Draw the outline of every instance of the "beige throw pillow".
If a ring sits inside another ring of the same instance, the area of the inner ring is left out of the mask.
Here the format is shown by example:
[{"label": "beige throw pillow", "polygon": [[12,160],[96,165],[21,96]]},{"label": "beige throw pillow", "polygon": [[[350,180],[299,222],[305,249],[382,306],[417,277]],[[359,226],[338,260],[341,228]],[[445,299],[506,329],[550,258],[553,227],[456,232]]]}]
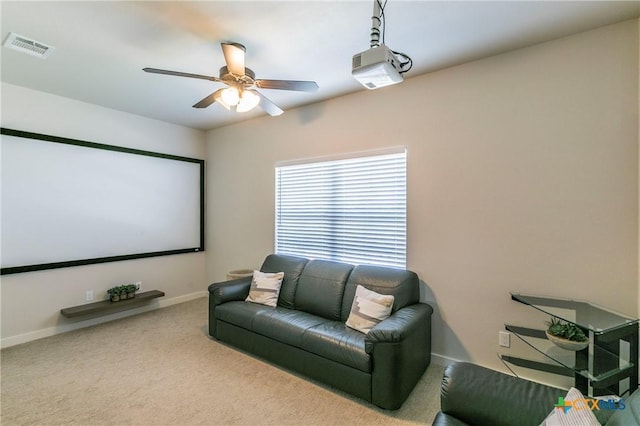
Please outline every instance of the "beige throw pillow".
[{"label": "beige throw pillow", "polygon": [[346,322],[347,326],[363,333],[368,333],[370,329],[383,320],[389,317],[391,313],[394,301],[394,296],[390,295],[383,295],[367,289],[361,285],[357,285],[356,291],[349,316]]},{"label": "beige throw pillow", "polygon": [[261,304],[274,307],[277,305],[278,297],[284,276],[284,272],[274,273],[265,273],[258,271],[254,271],[249,294],[245,300],[249,302]]},{"label": "beige throw pillow", "polygon": [[543,422],[540,426],[599,426],[600,424],[591,409],[591,398],[585,398],[581,392],[576,388],[572,387],[564,398],[560,399],[552,411]]}]

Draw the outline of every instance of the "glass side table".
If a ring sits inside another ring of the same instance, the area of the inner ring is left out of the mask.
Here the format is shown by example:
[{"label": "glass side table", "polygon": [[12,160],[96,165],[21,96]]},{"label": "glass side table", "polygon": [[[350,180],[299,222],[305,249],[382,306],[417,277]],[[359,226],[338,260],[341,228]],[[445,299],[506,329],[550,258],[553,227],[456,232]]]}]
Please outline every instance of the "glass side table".
[{"label": "glass side table", "polygon": [[500,355],[504,361],[523,367],[568,376],[574,376],[576,386],[584,395],[595,396],[612,394],[621,395],[621,382],[628,380],[628,388],[622,393],[633,392],[638,386],[638,342],[639,320],[586,301],[543,297],[511,293],[511,299],[531,307],[550,316],[575,324],[582,329],[590,341],[588,348],[575,352],[574,356],[568,351],[552,347],[543,330],[539,330],[511,325],[505,325],[506,329],[514,334],[534,350],[546,357],[551,363],[536,361],[508,355]]}]

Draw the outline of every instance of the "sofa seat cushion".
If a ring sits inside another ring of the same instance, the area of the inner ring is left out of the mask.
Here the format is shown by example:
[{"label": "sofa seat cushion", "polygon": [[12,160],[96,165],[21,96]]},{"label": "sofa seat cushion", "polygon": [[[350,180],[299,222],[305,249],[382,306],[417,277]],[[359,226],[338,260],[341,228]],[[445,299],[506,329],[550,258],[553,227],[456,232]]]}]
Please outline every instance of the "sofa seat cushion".
[{"label": "sofa seat cushion", "polygon": [[303,335],[307,329],[318,325],[328,321],[327,320],[308,313],[284,308],[277,308],[272,310],[260,311],[256,320],[253,325],[253,331],[262,335],[299,348],[301,347]]},{"label": "sofa seat cushion", "polygon": [[254,332],[254,324],[257,320],[259,313],[263,311],[273,311],[275,308],[259,304],[242,301],[233,301],[220,305],[216,307],[215,314],[217,319],[243,328]]},{"label": "sofa seat cushion", "polygon": [[365,351],[365,335],[348,327],[344,323],[333,321],[328,321],[308,329],[303,335],[302,340],[301,348],[318,355],[341,364],[347,365],[367,373],[371,373],[371,360],[369,355]]}]

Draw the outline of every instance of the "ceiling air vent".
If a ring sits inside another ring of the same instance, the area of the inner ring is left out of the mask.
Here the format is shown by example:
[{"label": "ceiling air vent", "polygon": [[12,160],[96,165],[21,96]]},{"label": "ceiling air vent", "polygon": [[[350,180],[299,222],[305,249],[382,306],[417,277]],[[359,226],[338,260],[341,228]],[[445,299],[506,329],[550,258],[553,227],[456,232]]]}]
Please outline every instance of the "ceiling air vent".
[{"label": "ceiling air vent", "polygon": [[49,46],[23,36],[13,33],[9,33],[3,45],[11,49],[44,59],[44,58],[48,57],[55,48],[53,46]]}]

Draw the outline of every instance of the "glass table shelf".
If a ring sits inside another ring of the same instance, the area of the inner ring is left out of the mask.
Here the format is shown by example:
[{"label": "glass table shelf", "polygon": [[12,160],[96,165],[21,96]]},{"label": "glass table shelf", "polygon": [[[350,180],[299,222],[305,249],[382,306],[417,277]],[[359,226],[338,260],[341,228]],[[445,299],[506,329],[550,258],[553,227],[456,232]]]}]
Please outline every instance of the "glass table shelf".
[{"label": "glass table shelf", "polygon": [[511,299],[530,306],[540,311],[568,322],[570,322],[597,334],[603,334],[621,328],[638,323],[638,319],[586,301],[556,298],[551,298],[520,294],[515,293],[511,293]]},{"label": "glass table shelf", "polygon": [[527,346],[531,348],[540,355],[535,362],[550,362],[550,365],[558,366],[554,369],[558,372],[565,370],[564,375],[569,375],[578,374],[587,379],[595,383],[605,381],[618,374],[623,374],[634,368],[634,364],[628,360],[623,359],[618,355],[598,346],[592,348],[594,357],[596,357],[609,365],[616,365],[619,367],[595,376],[589,369],[587,362],[580,365],[580,359],[576,357],[574,352],[560,348],[547,339],[545,333],[540,331],[506,324],[505,329],[511,332]]},{"label": "glass table shelf", "polygon": [[610,394],[632,393],[638,386],[638,341],[639,323],[638,319],[586,301],[547,297],[510,293],[511,299],[535,309],[541,313],[575,324],[582,329],[589,338],[589,347],[578,351],[569,351],[558,347],[548,340],[544,330],[535,329],[506,324],[505,329],[513,333],[524,346],[531,357],[523,358],[513,355],[500,354],[500,358],[504,361],[524,368],[573,378],[575,386],[585,395],[594,396]]}]

